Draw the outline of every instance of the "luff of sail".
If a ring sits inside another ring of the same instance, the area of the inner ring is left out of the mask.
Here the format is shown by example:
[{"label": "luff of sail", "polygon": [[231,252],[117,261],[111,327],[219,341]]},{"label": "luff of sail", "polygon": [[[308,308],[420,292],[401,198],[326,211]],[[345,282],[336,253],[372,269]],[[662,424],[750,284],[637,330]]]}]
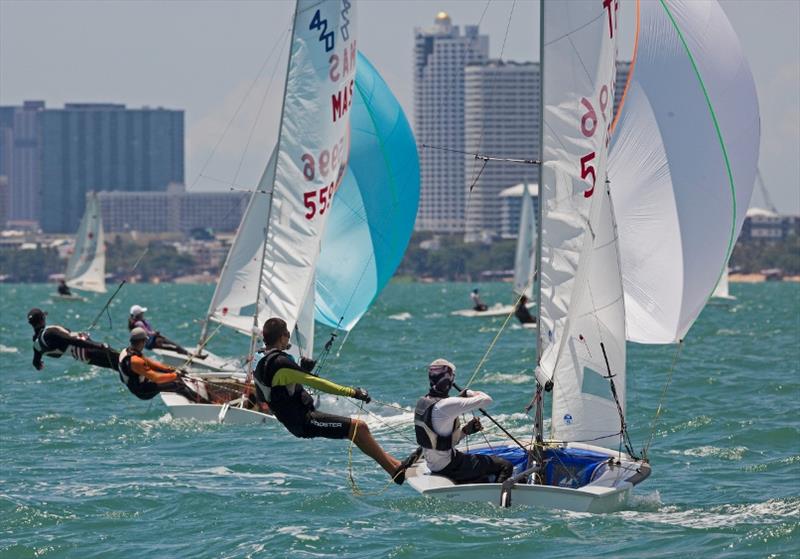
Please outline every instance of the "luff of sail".
[{"label": "luff of sail", "polygon": [[552,437],[557,440],[588,441],[610,447],[619,442],[620,417],[608,377],[612,372],[619,404],[624,412],[625,360],[624,308],[613,211],[605,183],[607,154],[615,81],[617,3],[606,0],[584,0],[567,2],[543,2],[543,105],[544,131],[542,181],[541,278],[541,324],[542,350],[537,376],[542,381],[553,381]]},{"label": "luff of sail", "polygon": [[609,163],[621,245],[628,339],[641,343],[671,343],[683,339],[701,311],[724,272],[750,200],[757,171],[760,135],[758,102],[753,78],[735,32],[717,1],[663,0],[641,3],[638,46],[614,136]]},{"label": "luff of sail", "polygon": [[519,226],[515,257],[513,285],[515,296],[525,295],[530,301],[533,297],[533,279],[535,268],[535,251],[536,247],[535,236],[536,226],[533,209],[532,195],[528,183],[523,183],[523,188]]},{"label": "luff of sail", "polygon": [[105,276],[105,246],[101,215],[96,193],[93,193],[87,197],[85,211],[76,236],[74,249],[68,261],[65,277],[66,284],[70,287],[75,289],[102,293],[106,293]]}]

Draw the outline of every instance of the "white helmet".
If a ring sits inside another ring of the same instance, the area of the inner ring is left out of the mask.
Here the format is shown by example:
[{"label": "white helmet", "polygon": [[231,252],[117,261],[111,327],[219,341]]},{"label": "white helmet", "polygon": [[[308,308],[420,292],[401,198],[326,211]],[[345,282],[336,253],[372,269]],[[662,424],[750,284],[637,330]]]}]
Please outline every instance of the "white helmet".
[{"label": "white helmet", "polygon": [[130,315],[132,316],[136,316],[145,312],[149,309],[146,308],[136,304],[131,306],[130,311]]}]

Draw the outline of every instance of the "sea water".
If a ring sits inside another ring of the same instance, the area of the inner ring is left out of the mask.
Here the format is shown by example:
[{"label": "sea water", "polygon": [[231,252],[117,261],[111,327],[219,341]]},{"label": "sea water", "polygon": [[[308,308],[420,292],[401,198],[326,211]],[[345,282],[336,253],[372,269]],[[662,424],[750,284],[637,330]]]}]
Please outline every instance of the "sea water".
[{"label": "sea water", "polygon": [[[799,557],[800,548],[800,284],[731,285],[736,302],[709,305],[690,332],[678,358],[657,425],[651,425],[677,350],[673,346],[629,346],[627,419],[636,448],[651,440],[652,476],[636,489],[627,510],[611,514],[585,514],[520,507],[502,509],[490,504],[461,504],[422,498],[408,486],[396,487],[376,464],[355,450],[350,460],[347,441],[295,439],[279,425],[231,426],[172,420],[158,398],[147,403],[130,396],[113,371],[87,367],[68,358],[48,359],[41,373],[31,368],[31,331],[24,318],[29,307],[47,309],[49,321],[80,331],[90,324],[105,303],[106,295],[92,295],[88,303],[50,302],[52,286],[0,285],[0,557],[35,557],[203,557],[620,557]],[[469,306],[470,284],[390,284],[352,334],[336,338],[321,374],[342,384],[366,387],[377,401],[360,410],[347,399],[327,403],[367,420],[380,443],[400,458],[414,449],[411,407],[427,387],[426,364],[439,356],[457,364],[457,381],[487,392],[496,399],[489,411],[517,437],[530,437],[531,420],[523,410],[532,397],[535,332],[498,319],[452,317],[449,312]],[[165,335],[184,344],[195,344],[212,286],[126,285],[91,335],[118,348],[125,346],[127,309],[134,303],[149,307],[148,318]],[[222,330],[214,336],[210,348],[221,355],[239,355],[248,348],[245,337]],[[508,284],[484,284],[480,290],[486,302],[511,302]],[[319,353],[331,332],[319,326],[315,343]]]}]

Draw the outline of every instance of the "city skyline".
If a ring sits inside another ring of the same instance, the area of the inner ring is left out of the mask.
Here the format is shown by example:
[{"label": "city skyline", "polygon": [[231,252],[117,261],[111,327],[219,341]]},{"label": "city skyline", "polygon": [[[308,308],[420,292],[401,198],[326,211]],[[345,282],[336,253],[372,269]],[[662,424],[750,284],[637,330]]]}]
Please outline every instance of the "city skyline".
[{"label": "city skyline", "polygon": [[[186,110],[186,183],[190,189],[217,190],[232,182],[246,187],[258,179],[275,136],[281,95],[285,51],[266,59],[273,45],[278,45],[291,17],[292,2],[248,3],[118,2],[110,5],[96,2],[22,2],[0,1],[0,105],[21,105],[24,100],[43,99],[50,108],[69,102],[114,102],[134,107],[157,106]],[[740,39],[756,80],[762,114],[761,173],[780,212],[800,213],[798,190],[800,136],[800,44],[796,31],[800,8],[796,2],[722,1],[722,5]],[[435,3],[361,2],[362,25],[359,46],[376,65],[413,121],[413,28],[431,25],[438,10],[449,12],[455,25],[480,25],[480,33],[490,35],[490,57],[523,62],[538,60],[538,2],[457,2],[448,0]],[[623,37],[620,58],[630,57],[633,3],[623,1]],[[239,104],[266,58],[265,70],[247,103]],[[231,125],[224,140],[218,140],[230,121]],[[272,72],[275,77],[264,96]],[[249,126],[260,115],[254,131]],[[508,26],[512,4],[515,12]],[[759,193],[753,199],[759,206]]]}]

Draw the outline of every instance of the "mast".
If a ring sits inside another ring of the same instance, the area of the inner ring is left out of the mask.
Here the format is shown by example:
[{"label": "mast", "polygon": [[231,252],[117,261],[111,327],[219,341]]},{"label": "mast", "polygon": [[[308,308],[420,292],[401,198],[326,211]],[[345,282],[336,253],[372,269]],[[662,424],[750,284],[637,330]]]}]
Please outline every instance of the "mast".
[{"label": "mast", "polygon": [[[536,252],[535,257],[537,271],[534,277],[534,286],[536,290],[536,316],[537,320],[536,335],[536,361],[535,368],[539,367],[542,354],[542,311],[541,282],[542,267],[541,263],[542,251],[542,235],[544,196],[543,179],[544,105],[544,68],[545,64],[544,47],[544,16],[546,0],[540,0],[540,56],[539,107],[540,111],[539,120],[539,152],[537,157],[540,162],[539,171],[538,205],[536,214],[537,226]],[[536,443],[535,454],[538,464],[542,463],[541,459],[543,438],[543,387],[535,375],[536,383],[534,432]]]}]

